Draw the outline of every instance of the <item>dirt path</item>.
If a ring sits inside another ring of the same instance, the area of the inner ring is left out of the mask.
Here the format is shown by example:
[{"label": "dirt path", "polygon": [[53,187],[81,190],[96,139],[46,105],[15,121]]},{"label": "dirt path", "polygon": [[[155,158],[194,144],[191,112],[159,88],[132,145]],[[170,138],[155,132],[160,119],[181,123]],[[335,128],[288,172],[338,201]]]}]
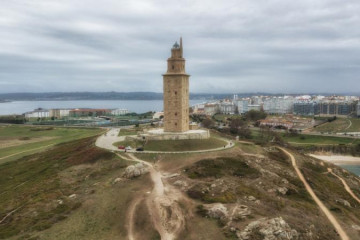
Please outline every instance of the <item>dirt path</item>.
[{"label": "dirt path", "polygon": [[133,202],[129,208],[129,212],[128,233],[128,239],[131,240],[135,240],[134,233],[134,217],[135,211],[138,205],[141,201],[143,199],[139,198]]},{"label": "dirt path", "polygon": [[360,203],[360,200],[354,193],[347,184],[345,180],[333,172],[331,168],[328,168],[328,172],[329,172],[340,180],[343,184],[346,191],[359,203]]},{"label": "dirt path", "polygon": [[298,167],[296,161],[295,157],[289,152],[283,148],[278,147],[282,150],[282,151],[286,153],[290,158],[293,166],[299,178],[303,183],[304,184],[306,189],[311,196],[315,202],[331,223],[336,230],[342,240],[349,240],[349,238],[346,233],[336,219],[323,203],[316,195],[313,190],[308,183]]},{"label": "dirt path", "polygon": [[[147,203],[152,220],[153,223],[160,235],[162,240],[172,240],[176,238],[176,237],[184,227],[185,223],[185,217],[183,213],[181,208],[178,203],[182,197],[182,193],[163,180],[162,174],[148,162],[144,161],[129,153],[126,159],[142,163],[148,166],[151,178],[154,184],[154,188],[147,199]],[[130,240],[134,240],[133,226],[134,218],[134,213],[136,209],[136,205],[140,202],[138,200],[134,200],[136,201],[129,210],[129,230],[128,237]]]},{"label": "dirt path", "polygon": [[350,119],[346,119],[349,121],[349,125],[343,130],[345,130],[349,129],[352,125],[352,121]]}]

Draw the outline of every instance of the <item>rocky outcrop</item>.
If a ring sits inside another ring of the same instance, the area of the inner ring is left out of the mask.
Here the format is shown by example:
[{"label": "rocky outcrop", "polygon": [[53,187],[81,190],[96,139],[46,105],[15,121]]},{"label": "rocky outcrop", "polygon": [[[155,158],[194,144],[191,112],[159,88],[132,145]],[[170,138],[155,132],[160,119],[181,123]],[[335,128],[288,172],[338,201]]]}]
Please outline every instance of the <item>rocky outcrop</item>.
[{"label": "rocky outcrop", "polygon": [[228,217],[228,212],[227,207],[220,203],[216,203],[214,204],[209,204],[204,206],[207,211],[207,215],[212,218],[219,219],[224,219]]},{"label": "rocky outcrop", "polygon": [[137,177],[146,173],[149,171],[147,167],[142,163],[136,163],[138,164],[128,166],[125,170],[123,177],[128,178],[132,178]]},{"label": "rocky outcrop", "polygon": [[236,206],[235,206],[232,212],[231,220],[235,220],[235,221],[244,219],[248,216],[251,215],[251,212],[247,205],[238,205]]},{"label": "rocky outcrop", "polygon": [[293,229],[291,229],[289,225],[281,218],[283,217],[278,217],[276,218],[268,219],[264,218],[254,221],[247,225],[243,231],[239,231],[236,233],[239,239],[244,240],[251,240],[253,236],[261,236],[265,240],[286,240],[299,239],[299,235],[297,231]]},{"label": "rocky outcrop", "polygon": [[337,201],[336,199],[336,202],[346,207],[351,207],[351,204],[346,200],[342,199],[338,199]]}]

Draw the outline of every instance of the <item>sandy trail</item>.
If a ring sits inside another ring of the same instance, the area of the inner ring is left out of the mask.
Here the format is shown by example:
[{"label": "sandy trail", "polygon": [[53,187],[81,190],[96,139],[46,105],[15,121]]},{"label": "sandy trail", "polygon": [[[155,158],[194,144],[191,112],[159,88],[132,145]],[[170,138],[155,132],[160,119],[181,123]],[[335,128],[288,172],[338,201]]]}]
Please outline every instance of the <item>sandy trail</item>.
[{"label": "sandy trail", "polygon": [[350,239],[346,233],[336,219],[323,203],[316,195],[313,190],[308,183],[298,167],[296,161],[295,157],[289,152],[283,148],[279,147],[282,151],[283,151],[291,158],[292,164],[299,178],[303,183],[304,184],[306,189],[311,196],[315,202],[331,223],[336,230],[342,240],[348,240]]},{"label": "sandy trail", "polygon": [[[129,156],[128,160],[140,162],[148,166],[151,178],[154,184],[154,188],[147,199],[147,203],[152,220],[153,223],[160,235],[162,240],[170,240],[174,239],[180,232],[183,228],[185,224],[185,217],[178,203],[183,194],[169,184],[163,182],[163,177],[161,173],[156,169],[148,162],[144,161],[129,153],[127,156]],[[134,238],[133,228],[134,216],[134,212],[136,208],[136,204],[133,204],[133,206],[130,210],[129,217],[129,231],[128,235],[129,239],[133,240]]]},{"label": "sandy trail", "polygon": [[133,202],[129,208],[129,218],[130,222],[129,220],[128,230],[128,239],[131,240],[135,240],[134,233],[134,217],[135,211],[138,205],[141,201],[141,198],[138,198]]},{"label": "sandy trail", "polygon": [[328,168],[328,172],[329,172],[340,180],[343,184],[346,191],[359,203],[360,203],[360,199],[358,198],[347,184],[345,180],[333,172],[331,168]]}]

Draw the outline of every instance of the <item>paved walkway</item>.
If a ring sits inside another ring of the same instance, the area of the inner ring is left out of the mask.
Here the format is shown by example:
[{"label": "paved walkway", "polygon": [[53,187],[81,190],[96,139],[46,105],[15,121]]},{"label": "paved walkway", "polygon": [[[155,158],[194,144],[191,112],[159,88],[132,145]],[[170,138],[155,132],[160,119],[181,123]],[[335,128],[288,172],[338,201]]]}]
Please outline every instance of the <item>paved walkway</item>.
[{"label": "paved walkway", "polygon": [[[112,151],[125,152],[125,150],[119,149],[113,145],[113,143],[125,140],[125,136],[118,136],[119,132],[121,129],[116,128],[112,128],[106,133],[101,135],[97,140],[95,144],[97,146],[101,148],[107,149]],[[232,141],[222,138],[220,139],[227,143],[224,147],[222,147],[211,149],[202,150],[190,151],[138,151],[134,150],[136,149],[131,150],[127,150],[128,153],[152,153],[173,154],[194,153],[201,153],[219,151],[227,149],[234,147],[234,143]]]},{"label": "paved walkway", "polygon": [[289,152],[283,148],[279,147],[282,151],[286,153],[290,158],[293,166],[299,178],[303,183],[304,184],[306,189],[311,196],[315,202],[331,223],[336,230],[342,240],[349,240],[349,238],[346,233],[333,215],[326,207],[323,203],[316,195],[313,190],[308,183],[298,167],[296,161],[295,157]]}]

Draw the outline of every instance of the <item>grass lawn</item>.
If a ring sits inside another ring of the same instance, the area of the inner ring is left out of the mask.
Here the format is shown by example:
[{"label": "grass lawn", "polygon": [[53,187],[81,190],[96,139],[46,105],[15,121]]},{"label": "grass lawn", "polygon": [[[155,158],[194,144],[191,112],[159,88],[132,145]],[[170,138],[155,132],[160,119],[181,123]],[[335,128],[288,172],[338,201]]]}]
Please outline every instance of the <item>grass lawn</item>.
[{"label": "grass lawn", "polygon": [[212,137],[208,139],[197,139],[181,140],[169,141],[165,140],[159,141],[148,141],[145,146],[145,150],[152,151],[175,151],[173,152],[182,151],[190,151],[203,150],[217,148],[221,147],[227,144],[226,142],[220,139],[213,137]]},{"label": "grass lawn", "polygon": [[345,129],[349,126],[350,122],[348,119],[341,119],[339,118],[334,121],[331,122],[327,122],[318,126],[312,129],[314,130],[311,131],[318,132],[342,132],[346,131]]},{"label": "grass lawn", "polygon": [[307,135],[298,135],[300,136],[290,137],[284,136],[283,139],[291,144],[298,145],[328,145],[347,144],[356,144],[360,143],[360,140],[351,138],[337,137],[327,136]]},{"label": "grass lawn", "polygon": [[133,135],[137,135],[137,132],[142,130],[140,129],[127,129],[123,128],[121,129],[120,130],[118,136],[126,136]]},{"label": "grass lawn", "polygon": [[345,130],[348,132],[360,132],[360,118],[350,118],[352,119],[348,119],[352,122],[352,125],[347,129]]},{"label": "grass lawn", "polygon": [[[20,144],[15,146],[7,147],[0,149],[0,164],[10,161],[18,159],[23,156],[37,152],[42,150],[41,148],[49,145],[53,145],[74,140],[96,135],[102,132],[102,129],[71,128],[45,127],[38,127],[15,125],[8,126],[4,126],[0,127],[0,143],[15,141],[19,142],[21,140]],[[32,141],[27,142],[28,140],[32,140],[34,139],[39,139],[40,141],[30,142]],[[17,153],[21,153],[16,155],[8,157],[6,156],[12,155]],[[41,141],[44,137],[47,137],[47,140]]]},{"label": "grass lawn", "polygon": [[360,130],[360,119],[356,118],[347,118],[343,119],[339,118],[334,121],[325,123],[313,129],[312,131],[317,132],[334,132],[332,133],[341,132],[359,132]]}]

